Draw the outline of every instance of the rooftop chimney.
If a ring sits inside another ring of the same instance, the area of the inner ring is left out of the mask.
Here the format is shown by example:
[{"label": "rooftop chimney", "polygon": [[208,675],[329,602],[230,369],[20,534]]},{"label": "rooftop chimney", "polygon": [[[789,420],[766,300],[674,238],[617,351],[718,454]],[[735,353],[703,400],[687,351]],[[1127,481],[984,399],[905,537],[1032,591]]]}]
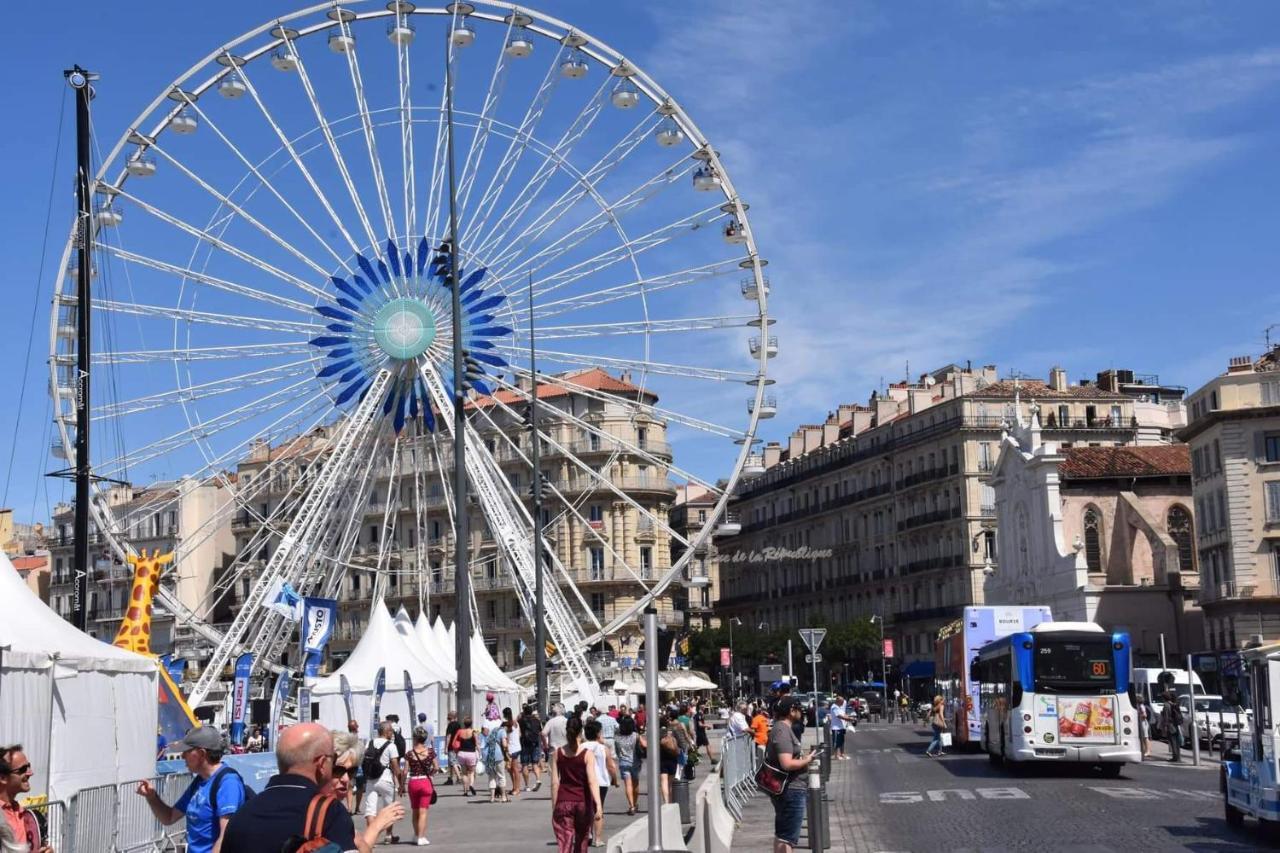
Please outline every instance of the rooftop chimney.
[{"label": "rooftop chimney", "polygon": [[768,442],[764,449],[764,463],[766,468],[772,467],[778,464],[780,460],[782,448],[778,442]]},{"label": "rooftop chimney", "polygon": [[1251,356],[1236,356],[1229,359],[1228,374],[1252,371],[1253,363]]},{"label": "rooftop chimney", "polygon": [[1050,369],[1049,376],[1049,385],[1052,390],[1056,392],[1063,393],[1068,390],[1068,379],[1066,370],[1058,366],[1055,366]]}]

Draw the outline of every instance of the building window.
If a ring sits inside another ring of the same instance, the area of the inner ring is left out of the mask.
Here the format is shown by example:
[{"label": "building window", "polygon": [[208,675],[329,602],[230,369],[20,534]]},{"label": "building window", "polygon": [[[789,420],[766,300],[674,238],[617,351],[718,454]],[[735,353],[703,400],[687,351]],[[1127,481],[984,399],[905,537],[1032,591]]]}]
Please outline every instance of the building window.
[{"label": "building window", "polygon": [[1275,462],[1280,462],[1280,433],[1268,434],[1263,437],[1263,461],[1270,463]]},{"label": "building window", "polygon": [[1101,561],[1101,520],[1100,513],[1094,507],[1090,507],[1085,510],[1083,517],[1084,542],[1087,567],[1089,572],[1101,572],[1103,569]]},{"label": "building window", "polygon": [[592,611],[597,614],[603,614],[605,609],[605,597],[603,593],[597,592],[593,592],[590,599]]},{"label": "building window", "polygon": [[1268,482],[1264,483],[1266,502],[1266,519],[1268,523],[1280,522],[1280,480]]},{"label": "building window", "polygon": [[602,548],[589,548],[590,556],[590,568],[592,580],[603,580],[605,568],[604,551]]},{"label": "building window", "polygon": [[[698,519],[699,523],[705,523],[707,520],[707,510],[701,508],[698,512]],[[759,510],[757,510],[757,517],[759,513]]]},{"label": "building window", "polygon": [[1179,505],[1174,505],[1168,512],[1166,523],[1168,533],[1178,546],[1178,559],[1180,572],[1189,573],[1194,570],[1193,543],[1193,532],[1191,516],[1187,509]]},{"label": "building window", "polygon": [[1263,405],[1280,405],[1280,380],[1275,381],[1265,381],[1261,383],[1261,397]]},{"label": "building window", "polygon": [[643,545],[640,549],[640,559],[641,575],[642,579],[649,579],[652,575],[653,568],[652,547]]},{"label": "building window", "polygon": [[603,522],[603,509],[601,505],[597,504],[593,504],[589,506],[589,513],[588,518],[590,522]]}]

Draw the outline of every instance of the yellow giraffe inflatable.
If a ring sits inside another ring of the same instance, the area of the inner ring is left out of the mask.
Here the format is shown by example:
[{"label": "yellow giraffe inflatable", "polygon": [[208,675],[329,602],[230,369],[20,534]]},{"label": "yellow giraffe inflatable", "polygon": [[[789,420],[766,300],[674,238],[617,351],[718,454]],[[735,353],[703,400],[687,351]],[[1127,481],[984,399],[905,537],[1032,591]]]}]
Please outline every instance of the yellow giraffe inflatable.
[{"label": "yellow giraffe inflatable", "polygon": [[142,549],[138,555],[129,555],[127,559],[134,571],[127,609],[112,645],[151,657],[155,657],[150,648],[152,609],[153,597],[158,589],[161,567],[172,562],[175,555],[171,552],[161,555],[158,548],[149,556],[146,549]]}]

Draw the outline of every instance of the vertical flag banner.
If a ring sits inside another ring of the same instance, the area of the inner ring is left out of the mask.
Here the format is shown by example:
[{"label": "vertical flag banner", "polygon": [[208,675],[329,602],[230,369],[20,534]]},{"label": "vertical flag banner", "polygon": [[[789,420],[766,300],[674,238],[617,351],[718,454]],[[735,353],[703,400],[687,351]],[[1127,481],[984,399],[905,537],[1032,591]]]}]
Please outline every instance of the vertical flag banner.
[{"label": "vertical flag banner", "polygon": [[403,684],[409,711],[408,729],[411,733],[413,727],[417,727],[417,715],[414,689],[409,671],[403,670]]},{"label": "vertical flag banner", "polygon": [[298,716],[300,722],[311,722],[311,689],[318,674],[321,657],[320,652],[308,652],[305,657],[302,682],[299,689],[299,703]]},{"label": "vertical flag banner", "polygon": [[303,600],[302,611],[303,615],[300,633],[303,653],[322,653],[332,635],[337,615],[337,600],[307,597]]},{"label": "vertical flag banner", "polygon": [[245,652],[236,659],[232,701],[232,721],[230,727],[230,737],[233,744],[242,745],[244,741],[245,726],[249,704],[249,683],[253,658],[251,654]]},{"label": "vertical flag banner", "polygon": [[289,584],[281,579],[277,578],[268,590],[262,601],[263,606],[276,611],[290,620],[297,622],[301,616],[302,598]]},{"label": "vertical flag banner", "polygon": [[281,713],[285,702],[289,694],[291,678],[289,670],[283,670],[278,676],[275,689],[272,696],[269,733],[267,733],[270,750],[274,751],[276,744],[276,737],[279,730]]},{"label": "vertical flag banner", "polygon": [[675,637],[672,641],[666,665],[667,670],[674,670],[677,666],[677,661],[679,638]]},{"label": "vertical flag banner", "polygon": [[348,678],[345,674],[340,674],[340,689],[345,708],[347,721],[355,720],[351,688]]},{"label": "vertical flag banner", "polygon": [[386,681],[386,676],[385,667],[380,667],[376,673],[374,686],[373,699],[371,710],[370,741],[376,735],[378,724],[380,720],[380,711],[382,698],[385,691]]}]

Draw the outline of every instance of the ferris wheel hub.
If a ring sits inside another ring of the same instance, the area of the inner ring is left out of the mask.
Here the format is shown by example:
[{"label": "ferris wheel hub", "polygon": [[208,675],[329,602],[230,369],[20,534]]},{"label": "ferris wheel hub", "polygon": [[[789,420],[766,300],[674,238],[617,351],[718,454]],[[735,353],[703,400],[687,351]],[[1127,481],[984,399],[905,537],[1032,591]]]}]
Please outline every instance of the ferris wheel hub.
[{"label": "ferris wheel hub", "polygon": [[426,352],[435,340],[437,332],[436,320],[432,311],[423,302],[410,298],[397,298],[389,301],[378,310],[373,319],[373,334],[378,346],[391,358],[403,361],[414,359]]}]

